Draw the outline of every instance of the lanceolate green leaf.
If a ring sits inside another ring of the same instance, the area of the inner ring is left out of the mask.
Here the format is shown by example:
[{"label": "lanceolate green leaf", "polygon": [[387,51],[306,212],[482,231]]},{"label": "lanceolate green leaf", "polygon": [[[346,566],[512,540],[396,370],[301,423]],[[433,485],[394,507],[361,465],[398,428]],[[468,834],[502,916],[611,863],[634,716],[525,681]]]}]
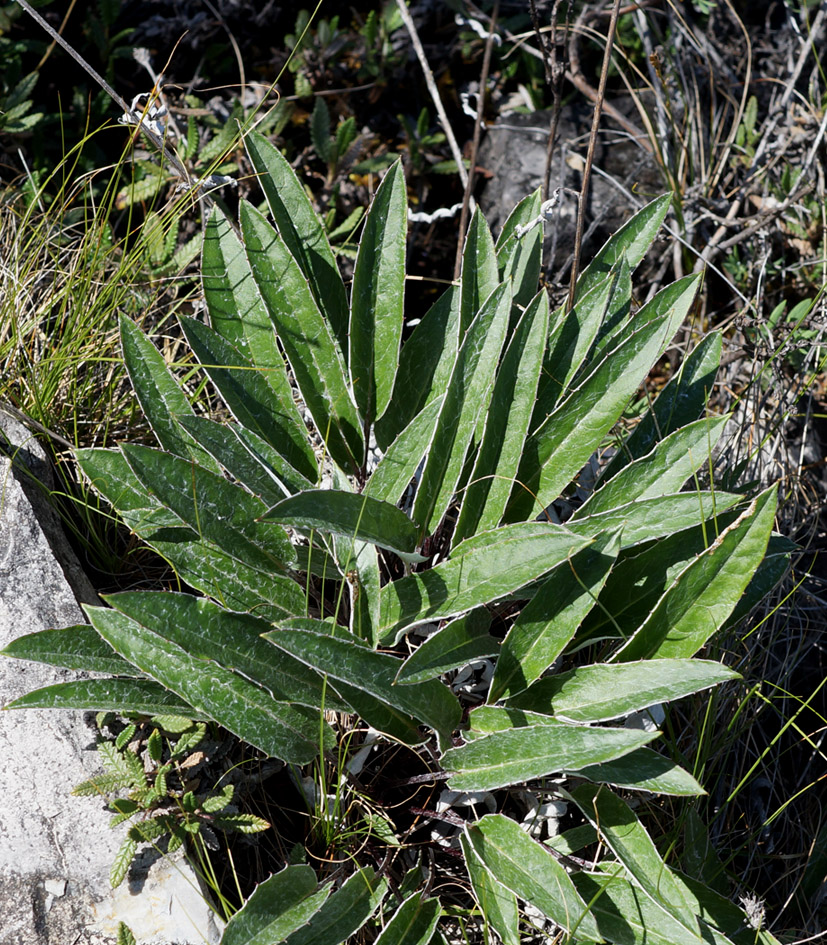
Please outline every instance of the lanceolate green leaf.
[{"label": "lanceolate green leaf", "polygon": [[285,499],[269,509],[261,516],[262,520],[287,524],[299,528],[307,528],[370,542],[405,557],[422,560],[415,552],[418,540],[418,530],[404,512],[389,503],[361,494],[328,489],[303,492]]},{"label": "lanceolate green leaf", "polygon": [[631,663],[615,664],[593,664],[541,679],[524,692],[509,700],[509,705],[533,711],[544,712],[574,722],[598,722],[622,717],[656,704],[675,700],[729,680],[740,678],[739,674],[717,662],[697,659],[655,659]]},{"label": "lanceolate green leaf", "polygon": [[697,923],[690,903],[684,899],[682,887],[674,878],[670,869],[664,862],[644,827],[629,806],[605,786],[582,784],[570,792],[570,796],[599,833],[600,837],[629,871],[636,883],[658,904],[688,928],[697,930]]},{"label": "lanceolate green leaf", "polygon": [[275,504],[288,494],[312,487],[313,483],[299,473],[278,453],[263,440],[236,424],[221,424],[203,417],[192,417],[179,421],[223,467],[252,493],[268,503]]},{"label": "lanceolate green leaf", "polygon": [[479,791],[490,790],[618,758],[651,741],[658,734],[631,730],[577,726],[560,723],[533,725],[496,732],[444,753],[443,768],[452,773],[449,783],[450,789],[460,791]]},{"label": "lanceolate green leaf", "polygon": [[611,237],[581,274],[577,284],[578,297],[589,291],[624,254],[631,270],[636,268],[653,242],[664,220],[670,204],[672,195],[666,194],[657,198],[644,207]]},{"label": "lanceolate green leaf", "polygon": [[343,353],[347,353],[348,304],[343,283],[321,221],[316,214],[305,189],[286,159],[264,136],[254,132],[244,138],[250,159],[256,171],[278,231],[288,249],[301,268],[320,310],[324,312]]},{"label": "lanceolate green leaf", "polygon": [[565,528],[545,523],[522,523],[479,534],[453,549],[451,559],[431,569],[388,584],[381,591],[381,626],[383,643],[395,639],[399,632],[409,626],[429,620],[457,615],[505,596],[537,579],[590,543],[592,539],[574,538]]},{"label": "lanceolate green leaf", "polygon": [[[578,872],[572,874],[572,880],[582,898],[591,904],[591,912],[604,939],[618,945],[709,945],[711,940],[717,945],[728,945],[728,939],[695,922],[698,931],[692,931],[660,905],[655,903],[638,887],[629,882],[622,874],[622,869],[618,866],[613,875]],[[756,934],[750,930],[751,937]]]},{"label": "lanceolate green leaf", "polygon": [[410,423],[388,447],[361,494],[396,504],[400,499],[411,482],[433,436],[434,430],[443,401],[443,394],[429,403]]},{"label": "lanceolate green leaf", "polygon": [[455,361],[459,342],[460,286],[451,286],[444,292],[426,313],[402,348],[392,399],[386,411],[376,424],[375,432],[378,445],[384,449],[410,424],[419,416],[420,411],[434,399],[443,395]]},{"label": "lanceolate green leaf", "polygon": [[364,449],[361,427],[345,376],[345,367],[339,343],[335,341],[328,323],[319,308],[298,265],[283,241],[249,204],[241,203],[240,214],[245,247],[254,277],[268,310],[302,395],[315,424],[333,459],[341,468],[355,471],[362,465]]},{"label": "lanceolate green leaf", "polygon": [[[532,194],[524,198],[509,215],[496,242],[497,262],[500,282],[511,279],[513,287],[513,300],[516,306],[526,307],[536,293],[540,272],[542,258],[543,226],[536,221],[540,213],[541,197],[539,189]],[[527,227],[534,220],[532,228],[518,237],[517,226]]]},{"label": "lanceolate green leaf", "polygon": [[464,247],[461,274],[461,293],[459,338],[462,339],[483,304],[499,284],[499,277],[496,252],[489,228],[481,211],[477,207],[469,226]]},{"label": "lanceolate green leaf", "polygon": [[430,945],[441,911],[440,900],[423,898],[421,892],[416,892],[405,899],[376,940],[376,945]]},{"label": "lanceolate green leaf", "polygon": [[377,909],[387,890],[387,880],[376,875],[372,868],[365,867],[352,874],[324,903],[307,924],[296,930],[285,940],[284,945],[340,945],[349,941]]},{"label": "lanceolate green leaf", "polygon": [[467,844],[479,860],[502,885],[538,909],[579,941],[600,941],[601,937],[586,903],[577,892],[566,870],[551,854],[522,831],[516,822],[500,814],[492,814],[484,817],[476,824],[466,828]]},{"label": "lanceolate green leaf", "polygon": [[103,609],[96,611],[96,626],[116,624],[126,633],[135,622],[146,627],[186,650],[191,656],[204,660],[209,660],[240,675],[263,688],[276,700],[321,709],[324,699],[324,707],[336,711],[347,711],[347,705],[325,691],[322,678],[306,665],[283,652],[272,648],[261,636],[272,628],[269,622],[251,615],[229,611],[213,602],[187,594],[168,592],[124,592],[106,596],[106,600],[115,610]]},{"label": "lanceolate green leaf", "polygon": [[400,684],[420,682],[484,657],[497,655],[500,647],[500,642],[488,634],[492,618],[486,609],[480,608],[453,621],[430,637],[412,653],[399,670],[397,680]]},{"label": "lanceolate green leaf", "polygon": [[626,467],[599,489],[578,509],[573,517],[579,519],[634,501],[659,495],[678,492],[685,482],[710,456],[729,418],[725,416],[700,420],[683,427],[666,437],[649,454]]},{"label": "lanceolate green leaf", "polygon": [[700,784],[685,770],[668,758],[649,748],[642,747],[620,758],[601,764],[585,767],[578,771],[566,772],[571,776],[585,778],[596,783],[606,783],[622,788],[676,796],[697,796],[705,793]]},{"label": "lanceolate green leaf", "polygon": [[290,935],[303,927],[322,907],[331,891],[330,884],[318,890],[315,871],[309,865],[301,864],[288,866],[259,885],[239,912],[230,919],[221,938],[221,945],[272,945],[276,942],[282,942]]},{"label": "lanceolate green leaf", "polygon": [[493,702],[523,690],[551,666],[572,638],[581,622],[594,605],[620,549],[620,531],[600,535],[595,542],[555,569],[520,613],[504,640],[487,701]]},{"label": "lanceolate green leaf", "polygon": [[600,481],[605,481],[617,474],[618,470],[632,460],[648,453],[659,440],[673,431],[695,420],[702,414],[713,387],[721,356],[722,337],[720,332],[713,332],[705,337],[683,362],[677,374],[673,376],[655,400],[654,404],[637,425],[601,474]]},{"label": "lanceolate green leaf", "polygon": [[3,709],[46,708],[75,709],[95,711],[113,711],[121,713],[136,713],[144,715],[179,715],[190,718],[210,718],[209,713],[204,714],[151,679],[137,679],[113,678],[109,679],[92,679],[61,683],[35,690],[5,705]]},{"label": "lanceolate green leaf", "polygon": [[284,358],[278,347],[272,322],[256,285],[244,247],[228,221],[216,207],[207,223],[202,260],[202,283],[212,328],[260,370],[260,375],[275,395],[283,421],[302,433],[306,429],[294,400]]},{"label": "lanceolate green leaf", "polygon": [[623,527],[621,546],[625,548],[679,531],[690,529],[697,524],[708,522],[708,529],[714,534],[714,522],[709,520],[731,508],[744,499],[739,494],[719,492],[686,492],[642,499],[590,516],[568,520],[567,527],[575,534],[590,536],[601,531]]},{"label": "lanceolate green leaf", "polygon": [[294,563],[295,553],[283,529],[275,525],[259,523],[255,520],[267,510],[263,502],[240,488],[192,463],[164,452],[133,444],[125,444],[122,449],[131,467],[138,477],[160,500],[203,538],[248,565],[284,571]]},{"label": "lanceolate green leaf", "polygon": [[688,277],[684,281],[684,290],[678,302],[642,327],[606,356],[580,386],[549,416],[526,444],[526,454],[520,467],[519,480],[509,513],[510,519],[527,517],[538,504],[541,509],[557,498],[562,489],[579,470],[621,414],[627,402],[653,363],[674,335],[694,297],[699,277]]},{"label": "lanceolate green leaf", "polygon": [[349,368],[354,395],[363,419],[369,424],[383,414],[390,400],[397,371],[402,330],[407,226],[407,201],[402,164],[398,161],[388,172],[377,190],[366,220],[354,268],[349,331],[350,355]]},{"label": "lanceolate green leaf", "polygon": [[413,518],[419,525],[423,535],[433,531],[450,503],[460,478],[466,454],[479,418],[485,411],[491,396],[492,383],[507,327],[511,303],[509,284],[504,284],[494,290],[470,325],[462,343],[447,389],[415,498]]},{"label": "lanceolate green leaf", "polygon": [[453,539],[455,544],[478,531],[484,531],[497,526],[503,516],[518,468],[523,445],[531,419],[548,331],[548,297],[544,290],[534,298],[517,324],[498,372],[487,416],[480,450],[464,496]]},{"label": "lanceolate green leaf", "polygon": [[[519,934],[519,913],[515,894],[500,882],[476,854],[467,833],[463,833],[460,838],[461,845],[474,896],[480,908],[486,927],[493,929],[505,945],[520,945]],[[471,830],[478,829],[471,826]]]},{"label": "lanceolate green leaf", "polygon": [[692,657],[729,616],[765,555],[775,515],[778,488],[773,486],[758,496],[744,513],[720,535],[709,549],[693,560],[668,589],[644,624],[613,659],[625,662],[646,658]]},{"label": "lanceolate green leaf", "polygon": [[193,459],[211,470],[218,471],[216,463],[176,424],[176,418],[194,415],[192,408],[176,381],[170,373],[163,357],[135,324],[125,316],[121,316],[119,323],[125,363],[136,395],[143,411],[162,447],[167,450],[180,456]]},{"label": "lanceolate green leaf", "polygon": [[318,479],[318,468],[306,428],[296,415],[296,410],[290,389],[282,396],[289,397],[289,402],[282,400],[265,381],[263,373],[221,336],[194,319],[181,317],[180,321],[189,344],[218,390],[235,419],[266,441],[276,451],[304,478],[312,483]]},{"label": "lanceolate green leaf", "polygon": [[[87,616],[104,639],[129,661],[190,704],[199,715],[205,714],[250,744],[275,757],[297,764],[309,763],[318,754],[320,733],[318,711],[275,701],[268,692],[234,672],[206,659],[192,655],[154,630],[132,621],[128,629],[118,622],[98,618],[103,609],[87,607]],[[333,743],[333,732],[328,728],[324,737],[330,748]]]},{"label": "lanceolate green leaf", "polygon": [[4,656],[40,662],[55,666],[84,671],[126,676],[139,676],[143,675],[111,648],[94,629],[86,625],[79,625],[60,629],[48,629],[24,635],[11,641],[0,653]]},{"label": "lanceolate green leaf", "polygon": [[304,630],[282,629],[265,634],[266,639],[321,673],[329,675],[334,682],[340,680],[359,688],[431,726],[444,739],[448,738],[460,719],[460,708],[455,696],[437,679],[402,687],[393,684],[401,662],[396,658],[370,650],[356,642]]}]

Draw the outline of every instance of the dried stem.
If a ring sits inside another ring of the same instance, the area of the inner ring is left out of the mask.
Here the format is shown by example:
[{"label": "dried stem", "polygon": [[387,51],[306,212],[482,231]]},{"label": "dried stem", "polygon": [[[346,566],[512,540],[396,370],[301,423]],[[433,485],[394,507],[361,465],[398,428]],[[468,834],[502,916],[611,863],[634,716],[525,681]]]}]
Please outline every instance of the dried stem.
[{"label": "dried stem", "polygon": [[587,205],[588,191],[602,108],[605,97],[605,91],[621,0],[614,0],[608,31],[597,95],[583,176],[579,205],[569,292],[567,306],[569,311],[573,306],[580,261],[585,212]]}]

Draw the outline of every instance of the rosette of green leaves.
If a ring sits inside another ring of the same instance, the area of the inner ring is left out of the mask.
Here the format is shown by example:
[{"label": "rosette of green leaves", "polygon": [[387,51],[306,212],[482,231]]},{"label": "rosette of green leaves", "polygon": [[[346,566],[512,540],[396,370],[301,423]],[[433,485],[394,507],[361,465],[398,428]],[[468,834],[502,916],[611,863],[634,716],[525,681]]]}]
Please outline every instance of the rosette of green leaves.
[{"label": "rosette of green leaves", "polygon": [[[264,752],[299,766],[334,748],[336,736],[321,711],[354,712],[377,730],[414,746],[435,734],[452,790],[487,792],[554,775],[567,777],[570,798],[612,851],[605,865],[572,878],[556,857],[498,813],[468,828],[462,840],[474,893],[487,920],[505,942],[518,942],[516,900],[527,901],[576,939],[599,941],[726,941],[738,924],[725,904],[664,864],[637,816],[609,787],[685,796],[703,792],[691,773],[652,746],[659,733],[624,727],[624,717],[735,678],[732,670],[696,655],[722,625],[771,588],[785,568],[784,547],[770,546],[776,489],[747,498],[701,486],[696,477],[722,433],[726,418],[704,415],[720,357],[721,336],[713,332],[692,352],[600,472],[595,485],[560,525],[554,503],[572,499],[580,471],[610,442],[611,432],[692,307],[699,277],[682,278],[633,311],[631,276],[663,222],[670,197],[656,198],[619,230],[580,276],[574,306],[553,311],[537,286],[541,260],[540,197],[533,193],[513,211],[496,243],[479,211],[469,225],[460,280],[442,295],[403,342],[407,194],[400,164],[389,169],[366,216],[349,293],[306,191],[280,152],[254,133],[246,144],[265,194],[269,215],[242,201],[238,226],[216,210],[205,228],[202,267],[208,322],[181,317],[182,333],[226,406],[225,422],[198,416],[158,351],[132,321],[122,321],[123,360],[158,444],[79,451],[80,467],[131,529],[173,565],[190,592],[121,592],[86,610],[92,626],[21,638],[6,654],[104,673],[106,678],[58,685],[20,698],[14,706],[64,706],[210,718]],[[318,890],[309,867],[290,866],[266,882],[225,932],[226,943],[280,940],[344,942],[344,901],[351,893],[372,911],[382,894],[376,877]],[[462,705],[439,676],[482,657],[495,663],[486,705],[474,710],[457,745]],[[440,907],[431,900],[405,899],[398,927],[421,930],[411,941],[430,942]],[[418,625],[439,622],[440,630],[404,657],[395,645]],[[510,624],[492,636],[490,607],[508,600]]]}]

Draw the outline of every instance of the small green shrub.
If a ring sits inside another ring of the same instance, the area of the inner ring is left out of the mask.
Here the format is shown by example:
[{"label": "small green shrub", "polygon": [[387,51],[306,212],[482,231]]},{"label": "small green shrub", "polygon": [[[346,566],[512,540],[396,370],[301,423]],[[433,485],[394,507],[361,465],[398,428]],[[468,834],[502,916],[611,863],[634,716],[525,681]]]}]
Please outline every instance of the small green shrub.
[{"label": "small green shrub", "polygon": [[[647,827],[647,796],[659,793],[675,804],[702,793],[689,760],[659,749],[653,725],[622,723],[654,708],[738,677],[720,662],[696,657],[736,610],[744,614],[780,576],[772,536],[776,489],[748,497],[701,485],[698,477],[728,418],[703,415],[720,357],[721,335],[713,332],[691,353],[608,463],[596,462],[623,411],[692,308],[699,277],[682,278],[633,312],[631,277],[662,223],[670,197],[656,198],[614,235],[580,277],[573,310],[550,311],[547,294],[537,291],[541,254],[540,196],[533,193],[513,211],[496,244],[478,211],[465,243],[461,281],[446,291],[403,344],[407,191],[399,163],[389,169],[366,215],[349,297],[319,219],[286,159],[256,133],[246,143],[275,223],[242,201],[239,230],[216,209],[206,226],[201,267],[210,323],[180,317],[188,344],[227,407],[226,423],[196,415],[160,354],[130,319],[121,320],[123,355],[137,396],[160,445],[78,450],[79,465],[130,528],[173,564],[186,588],[180,592],[129,591],[106,596],[107,607],[86,607],[92,627],[30,635],[11,644],[5,654],[104,673],[108,678],[64,683],[28,694],[13,707],[55,706],[212,720],[294,771],[336,771],[336,790],[320,775],[317,803],[323,812],[330,792],[340,817],[342,780],[357,777],[340,755],[369,737],[420,762],[412,781],[446,780],[445,804],[473,814],[433,813],[454,827],[470,893],[461,907],[429,893],[440,884],[418,866],[398,877],[393,898],[386,872],[410,834],[378,796],[357,805],[363,822],[371,804],[381,820],[338,856],[335,883],[295,858],[259,886],[226,928],[222,942],[345,943],[381,910],[381,933],[361,935],[384,944],[443,942],[439,926],[474,919],[511,945],[533,924],[559,941],[670,942],[775,941],[767,932],[747,928],[744,912],[664,859]],[[527,786],[547,805],[564,801],[573,826],[562,833],[521,830],[515,800]]]}]

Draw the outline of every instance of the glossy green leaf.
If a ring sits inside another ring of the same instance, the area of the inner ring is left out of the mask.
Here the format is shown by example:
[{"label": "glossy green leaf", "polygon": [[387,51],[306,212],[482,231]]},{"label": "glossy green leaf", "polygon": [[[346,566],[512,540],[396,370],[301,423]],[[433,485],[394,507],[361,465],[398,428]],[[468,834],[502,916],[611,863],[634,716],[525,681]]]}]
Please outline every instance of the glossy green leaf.
[{"label": "glossy green leaf", "polygon": [[598,535],[593,544],[582,550],[554,570],[519,614],[504,640],[487,701],[493,702],[523,690],[551,666],[572,638],[585,616],[592,608],[610,572],[620,548],[620,531]]},{"label": "glossy green leaf", "polygon": [[123,714],[133,713],[150,716],[161,715],[178,715],[189,718],[210,718],[209,714],[200,711],[152,680],[148,679],[106,678],[81,680],[56,684],[33,691],[5,705],[3,709],[45,708],[99,711],[113,711]]},{"label": "glossy green leaf", "polygon": [[[251,492],[273,505],[289,494],[312,487],[312,482],[302,476],[278,453],[261,438],[236,424],[221,424],[203,417],[182,419],[181,424],[228,472]],[[255,442],[255,447],[248,446],[248,442]]]},{"label": "glossy green leaf", "polygon": [[568,557],[591,543],[591,539],[573,537],[564,527],[532,522],[508,526],[475,536],[454,548],[450,559],[429,570],[406,577],[388,584],[381,591],[381,628],[383,641],[394,640],[404,628],[430,620],[454,616],[503,597],[546,574]]},{"label": "glossy green leaf", "polygon": [[612,659],[628,662],[640,659],[686,657],[694,655],[731,614],[748,583],[765,555],[775,516],[778,487],[772,486],[758,496],[744,513],[717,538],[710,548],[691,562],[668,589],[643,625]]},{"label": "glossy green leaf", "polygon": [[592,664],[540,679],[524,692],[509,700],[509,705],[544,713],[573,722],[588,723],[620,718],[659,703],[672,701],[739,677],[738,673],[714,661],[694,659],[652,659],[643,661],[618,664]]},{"label": "glossy green leaf", "polygon": [[667,436],[648,454],[625,467],[612,479],[606,482],[573,514],[572,519],[579,519],[642,499],[678,492],[689,477],[708,460],[728,421],[728,416],[703,419],[687,425]]},{"label": "glossy green leaf", "polygon": [[432,532],[450,504],[461,475],[467,451],[480,417],[484,415],[491,396],[494,376],[508,323],[511,301],[509,284],[503,284],[495,289],[472,321],[462,343],[446,392],[415,498],[412,518],[418,523],[423,535]]},{"label": "glossy green leaf", "polygon": [[443,395],[453,368],[458,348],[458,332],[460,308],[459,286],[452,286],[445,291],[426,313],[402,347],[393,395],[387,409],[375,426],[376,440],[381,449],[386,449],[397,436],[417,418],[422,410],[434,399]]},{"label": "glossy green leaf", "polygon": [[451,622],[424,641],[400,667],[396,681],[401,684],[415,683],[436,677],[449,670],[463,666],[474,660],[496,655],[500,647],[500,642],[488,634],[491,623],[491,615],[486,609],[480,608]]},{"label": "glossy green leaf", "polygon": [[451,773],[449,788],[459,791],[483,791],[504,787],[568,770],[574,770],[620,757],[651,741],[658,734],[631,730],[577,726],[558,722],[554,724],[531,725],[496,732],[444,753],[442,766]]},{"label": "glossy green leaf", "polygon": [[[99,615],[107,613],[103,608],[86,607],[87,616],[103,638],[128,660],[191,705],[196,713],[213,719],[243,740],[272,756],[297,764],[308,763],[318,755],[320,732],[318,711],[275,701],[271,694],[238,674],[211,661],[191,654],[152,629],[131,621],[128,628]],[[331,747],[333,732],[328,729],[325,736]],[[151,714],[169,714],[172,709],[162,709]]]},{"label": "glossy green leaf", "polygon": [[505,888],[532,905],[578,940],[597,941],[602,940],[588,907],[576,890],[564,866],[549,852],[527,835],[516,822],[500,814],[491,814],[484,817],[476,824],[466,828],[467,845],[479,860]]},{"label": "glossy green leaf", "polygon": [[318,467],[308,436],[306,427],[296,417],[296,410],[290,389],[283,395],[290,398],[287,403],[276,395],[260,370],[217,333],[194,319],[181,317],[179,320],[190,346],[211,379],[234,418],[269,444],[303,478],[312,484],[318,477]]},{"label": "glossy green leaf", "polygon": [[243,237],[254,278],[269,312],[301,393],[318,431],[334,461],[342,468],[355,470],[361,466],[365,449],[359,420],[346,379],[342,353],[298,265],[285,244],[259,213],[246,203],[242,203],[240,210]]},{"label": "glossy green leaf", "polygon": [[94,629],[85,624],[58,629],[48,629],[24,635],[14,639],[0,651],[0,655],[39,662],[55,666],[82,671],[127,676],[139,676],[143,675],[111,648]]},{"label": "glossy green leaf", "polygon": [[446,740],[459,723],[461,713],[456,697],[437,679],[401,687],[393,684],[400,666],[398,658],[372,651],[356,642],[304,630],[282,629],[265,634],[266,639],[321,673],[329,675],[334,682],[340,680],[360,689],[425,723],[438,732]]},{"label": "glossy green leaf", "polygon": [[455,544],[477,532],[496,527],[502,518],[517,472],[535,401],[538,381],[548,332],[548,296],[544,290],[536,296],[517,323],[497,374],[480,448],[463,500],[453,539]]},{"label": "glossy green leaf", "polygon": [[603,938],[617,945],[710,945],[710,938],[717,945],[728,945],[728,940],[718,934],[711,936],[711,930],[702,926],[695,919],[693,930],[670,914],[666,909],[652,901],[642,890],[624,878],[618,865],[612,875],[589,874],[584,871],[572,873],[572,880],[582,898],[590,903],[591,913]]},{"label": "glossy green leaf", "polygon": [[245,136],[245,144],[278,231],[289,251],[296,260],[309,283],[314,298],[330,325],[343,353],[347,352],[348,306],[346,294],[334,255],[330,247],[321,221],[315,212],[304,185],[298,178],[287,160],[263,135],[253,132]]},{"label": "glossy green leaf", "polygon": [[181,428],[176,422],[176,418],[193,415],[192,408],[177,382],[170,373],[163,357],[130,318],[122,315],[119,320],[121,339],[125,364],[137,398],[143,412],[163,448],[184,458],[192,459],[217,472],[217,465]]},{"label": "glossy green leaf", "polygon": [[464,864],[468,872],[474,897],[480,909],[486,927],[493,929],[505,945],[520,945],[519,928],[519,912],[515,894],[498,880],[479,857],[475,855],[467,833],[460,835],[460,841],[464,857]]},{"label": "glossy green leaf", "polygon": [[601,281],[576,301],[572,310],[566,313],[566,302],[555,314],[554,327],[550,333],[538,389],[537,401],[533,416],[533,428],[538,427],[569,393],[571,379],[584,364],[602,324],[606,321],[622,317],[629,311],[631,287],[628,266],[622,261]]},{"label": "glossy green leaf", "polygon": [[443,401],[442,394],[424,407],[421,411],[388,447],[364,488],[363,495],[395,504],[399,501],[412,480],[433,436],[434,430]]},{"label": "glossy green leaf", "polygon": [[376,945],[429,945],[438,920],[442,912],[439,900],[434,898],[424,898],[420,892],[415,892],[405,899],[377,938]]},{"label": "glossy green leaf", "polygon": [[250,566],[284,571],[295,563],[295,553],[283,529],[276,525],[260,523],[255,520],[267,510],[263,502],[225,479],[171,454],[134,444],[124,444],[122,450],[135,474],[157,497],[165,506],[173,511],[203,539]]},{"label": "glossy green leaf", "polygon": [[296,930],[285,940],[284,945],[339,945],[350,941],[352,936],[365,924],[378,907],[387,892],[387,881],[382,877],[377,876],[371,867],[363,867],[348,878],[339,889],[333,892],[307,924]]},{"label": "glossy green leaf", "polygon": [[[622,547],[626,548],[696,526],[726,511],[743,500],[743,496],[734,493],[714,492],[687,492],[671,495],[655,496],[634,501],[628,504],[589,516],[569,519],[566,525],[573,533],[584,536],[594,535],[601,531],[622,528]],[[708,530],[714,532],[713,524],[709,521]]]},{"label": "glossy green leaf", "polygon": [[621,257],[625,255],[628,265],[632,271],[638,266],[654,240],[667,214],[672,195],[665,194],[652,201],[640,210],[609,239],[578,278],[577,289],[578,296],[585,294],[604,276]]},{"label": "glossy green leaf", "polygon": [[499,284],[499,276],[496,252],[489,228],[479,207],[475,211],[468,228],[462,257],[460,317],[459,334],[460,340],[464,336],[480,309]]},{"label": "glossy green leaf", "polygon": [[650,898],[688,928],[698,928],[691,904],[684,899],[682,886],[674,878],[672,872],[663,860],[646,830],[631,808],[615,794],[602,785],[582,784],[569,792],[570,796],[599,833],[602,840],[626,868],[634,880]]},{"label": "glossy green leaf", "polygon": [[220,666],[235,672],[264,689],[276,700],[321,709],[323,700],[326,708],[336,711],[347,711],[347,706],[326,692],[322,678],[301,662],[280,651],[273,649],[261,636],[272,628],[269,622],[249,614],[232,612],[208,600],[191,595],[166,591],[162,592],[123,592],[105,596],[106,601],[116,610],[96,609],[96,626],[116,622],[123,632],[128,632],[131,624],[138,623],[179,646],[196,659],[213,661]]},{"label": "glossy green leaf", "polygon": [[405,259],[407,232],[407,202],[405,181],[401,161],[397,161],[388,172],[376,192],[366,219],[353,272],[349,334],[350,354],[349,365],[352,387],[362,418],[369,424],[383,414],[390,400],[397,371],[402,330],[405,277]]},{"label": "glossy green leaf", "polygon": [[528,441],[519,474],[520,484],[512,498],[511,521],[515,516],[526,518],[534,509],[541,510],[558,497],[562,489],[581,468],[619,417],[648,370],[673,337],[694,299],[699,277],[692,276],[680,281],[683,289],[678,301],[633,334],[604,358],[578,388],[550,415]]},{"label": "glossy green leaf", "polygon": [[309,865],[297,864],[288,866],[258,885],[243,907],[228,922],[221,939],[221,945],[272,945],[283,942],[288,936],[300,929],[318,913],[332,890],[330,884],[318,890],[315,872]]},{"label": "glossy green leaf", "polygon": [[517,227],[526,227],[540,215],[541,196],[539,188],[521,200],[509,215],[496,242],[497,261],[500,281],[512,280],[514,305],[526,308],[537,292],[542,259],[543,227],[539,223],[521,235],[517,234]]},{"label": "glossy green leaf", "polygon": [[[259,369],[259,375],[275,395],[281,422],[290,428],[290,440],[294,442],[295,432],[304,433],[305,427],[294,398],[284,358],[278,347],[272,322],[256,285],[243,244],[228,220],[215,207],[207,223],[202,258],[202,279],[205,298],[212,328],[244,357]],[[312,452],[309,458],[315,469]]]},{"label": "glossy green leaf", "polygon": [[287,524],[299,528],[316,529],[325,532],[370,542],[413,560],[424,560],[415,553],[418,540],[418,530],[404,512],[389,503],[361,494],[329,489],[303,492],[285,499],[269,509],[261,516],[261,520]]},{"label": "glossy green leaf", "polygon": [[685,770],[668,758],[649,748],[642,747],[618,759],[597,765],[588,766],[577,771],[567,772],[570,776],[584,778],[596,783],[608,783],[614,786],[630,790],[638,790],[676,796],[696,796],[706,793],[701,785]]},{"label": "glossy green leaf", "polygon": [[704,338],[682,363],[678,373],[671,378],[657,397],[653,405],[622,444],[619,450],[602,472],[599,483],[610,479],[625,465],[633,459],[646,455],[661,438],[695,420],[703,413],[714,383],[720,360],[722,345],[721,332],[712,332]]}]

